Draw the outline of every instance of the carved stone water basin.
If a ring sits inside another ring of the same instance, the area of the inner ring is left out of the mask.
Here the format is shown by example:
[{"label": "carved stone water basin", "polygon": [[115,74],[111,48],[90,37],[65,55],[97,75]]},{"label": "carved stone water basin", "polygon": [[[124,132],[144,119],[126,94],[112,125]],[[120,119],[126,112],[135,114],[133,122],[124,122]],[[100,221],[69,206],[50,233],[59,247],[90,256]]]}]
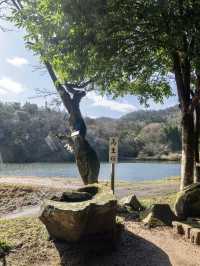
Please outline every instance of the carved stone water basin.
[{"label": "carved stone water basin", "polygon": [[44,223],[51,237],[59,240],[63,240],[69,242],[78,242],[82,240],[102,237],[107,239],[112,238],[115,233],[116,227],[116,210],[117,202],[113,193],[108,187],[98,184],[94,184],[85,186],[75,191],[70,191],[64,192],[60,198],[55,197],[51,200],[45,200],[41,206],[40,220]]}]

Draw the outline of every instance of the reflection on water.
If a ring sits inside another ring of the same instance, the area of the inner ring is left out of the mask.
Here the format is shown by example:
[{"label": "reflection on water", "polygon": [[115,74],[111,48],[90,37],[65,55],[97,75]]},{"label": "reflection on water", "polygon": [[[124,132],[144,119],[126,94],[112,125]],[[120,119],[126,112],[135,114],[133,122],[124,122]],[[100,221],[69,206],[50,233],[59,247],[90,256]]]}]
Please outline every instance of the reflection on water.
[{"label": "reflection on water", "polygon": [[[180,175],[180,163],[162,162],[131,162],[129,163],[118,163],[116,167],[116,178],[120,180],[132,181],[135,180],[141,180],[160,179],[165,177],[174,176]],[[50,177],[79,177],[78,171],[76,165],[73,163],[33,163],[31,164],[5,164],[1,167],[0,172],[0,176],[27,176]],[[103,179],[110,179],[110,173],[111,167],[109,163],[101,163],[100,178]]]}]

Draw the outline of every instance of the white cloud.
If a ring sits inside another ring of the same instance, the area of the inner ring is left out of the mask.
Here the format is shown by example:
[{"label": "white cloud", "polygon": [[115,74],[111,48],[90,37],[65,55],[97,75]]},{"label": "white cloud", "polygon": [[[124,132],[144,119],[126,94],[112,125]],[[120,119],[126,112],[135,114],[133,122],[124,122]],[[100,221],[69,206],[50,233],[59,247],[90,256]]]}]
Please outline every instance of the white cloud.
[{"label": "white cloud", "polygon": [[122,113],[126,113],[134,111],[138,110],[137,109],[136,107],[132,105],[127,103],[123,103],[113,100],[107,99],[107,97],[98,95],[94,92],[90,92],[87,94],[87,98],[93,101],[93,106],[96,106],[108,108],[113,111],[116,111]]},{"label": "white cloud", "polygon": [[0,95],[5,95],[6,93],[6,91],[0,88]]},{"label": "white cloud", "polygon": [[22,57],[11,57],[13,58],[8,58],[6,59],[7,63],[8,63],[16,67],[20,67],[24,65],[27,65],[28,64],[28,60]]},{"label": "white cloud", "polygon": [[20,83],[13,80],[8,77],[4,77],[0,78],[0,94],[4,94],[11,93],[18,94],[24,91],[25,90],[24,86]]}]

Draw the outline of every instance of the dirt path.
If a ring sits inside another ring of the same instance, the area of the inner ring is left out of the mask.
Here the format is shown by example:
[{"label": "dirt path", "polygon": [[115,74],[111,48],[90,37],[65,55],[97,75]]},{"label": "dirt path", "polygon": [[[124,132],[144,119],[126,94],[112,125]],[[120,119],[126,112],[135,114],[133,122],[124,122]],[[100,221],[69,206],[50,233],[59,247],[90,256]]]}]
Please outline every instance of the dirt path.
[{"label": "dirt path", "polygon": [[70,178],[68,179],[57,177],[52,178],[30,177],[14,177],[11,176],[7,177],[0,177],[0,184],[17,185],[31,186],[40,187],[46,187],[58,189],[60,188],[63,189],[63,188],[70,189],[75,189],[80,186],[81,186],[81,183],[79,179],[74,179]]},{"label": "dirt path", "polygon": [[[175,266],[200,266],[200,246],[193,245],[188,241],[178,235],[174,235],[172,229],[167,227],[159,228],[151,230],[145,229],[140,226],[142,225],[132,222],[126,222],[126,229],[130,232],[137,236],[138,240],[138,244],[134,251],[136,259],[133,265],[141,265],[168,266],[172,265]],[[158,260],[156,263],[155,255]],[[147,254],[151,253],[149,257]],[[140,259],[144,256],[143,260]],[[150,248],[151,252],[148,252]],[[137,261],[139,258],[140,262]],[[152,260],[154,261],[152,264]]]},{"label": "dirt path", "polygon": [[161,196],[168,193],[173,193],[178,191],[179,185],[178,183],[172,182],[174,183],[164,184],[166,183],[160,184],[143,184],[141,183],[137,185],[128,186],[128,184],[127,183],[127,187],[117,187],[116,190],[116,194],[119,198],[127,195],[128,194],[134,193],[138,197],[144,197],[157,196]]},{"label": "dirt path", "polygon": [[40,207],[38,204],[37,206],[27,207],[22,208],[18,209],[17,210],[4,215],[2,215],[1,214],[0,219],[15,219],[23,217],[30,217],[35,218],[39,217],[40,211]]}]

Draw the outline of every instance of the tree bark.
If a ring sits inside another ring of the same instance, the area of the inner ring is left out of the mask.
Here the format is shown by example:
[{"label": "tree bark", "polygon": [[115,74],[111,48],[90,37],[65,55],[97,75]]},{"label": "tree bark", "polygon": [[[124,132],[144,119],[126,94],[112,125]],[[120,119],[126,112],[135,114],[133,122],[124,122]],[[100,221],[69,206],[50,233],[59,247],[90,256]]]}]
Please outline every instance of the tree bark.
[{"label": "tree bark", "polygon": [[200,128],[200,107],[198,104],[195,109],[195,171],[194,182],[197,183],[195,182],[200,182],[200,163],[199,148],[199,144]]},{"label": "tree bark", "polygon": [[189,113],[183,113],[182,118],[182,152],[181,173],[181,183],[180,188],[182,191],[184,187],[189,185],[193,183],[194,171],[194,164],[195,150],[195,146],[194,121],[194,117],[193,113],[187,112]]},{"label": "tree bark", "polygon": [[[194,171],[195,149],[195,144],[194,121],[194,112],[191,108],[191,92],[190,88],[191,76],[191,66],[190,61],[186,52],[184,56],[178,51],[173,52],[174,69],[175,77],[177,88],[180,105],[182,116],[182,149],[181,172],[181,177],[180,190],[183,190],[185,186],[192,184],[194,180]],[[187,50],[187,47],[184,49]]]},{"label": "tree bark", "polygon": [[78,97],[78,93],[77,95],[75,94],[73,99],[72,102],[72,106],[71,110],[69,114],[69,121],[70,129],[71,133],[74,132],[78,131],[80,133],[72,138],[73,144],[73,148],[76,161],[81,177],[85,185],[93,183],[98,182],[98,178],[100,167],[100,165],[98,157],[95,151],[86,139],[87,129],[86,131],[86,126],[81,114],[79,106],[79,100],[75,98]]}]

